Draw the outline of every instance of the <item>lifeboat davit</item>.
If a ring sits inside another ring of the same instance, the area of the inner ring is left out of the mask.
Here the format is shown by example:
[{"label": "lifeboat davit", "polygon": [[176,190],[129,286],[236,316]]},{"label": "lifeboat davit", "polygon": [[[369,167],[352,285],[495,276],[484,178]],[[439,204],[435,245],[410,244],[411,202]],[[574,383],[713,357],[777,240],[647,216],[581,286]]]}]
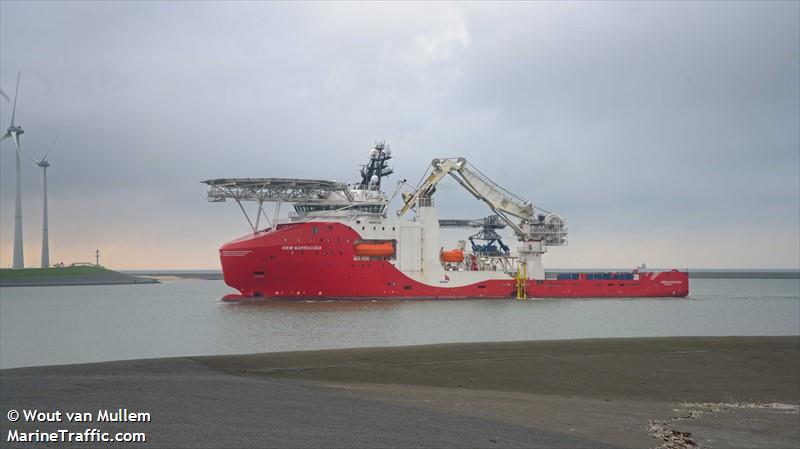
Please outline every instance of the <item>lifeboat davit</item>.
[{"label": "lifeboat davit", "polygon": [[441,261],[446,262],[455,263],[459,263],[463,262],[464,258],[464,251],[460,249],[453,249],[455,250],[442,251],[440,257]]},{"label": "lifeboat davit", "polygon": [[355,256],[386,257],[394,255],[394,245],[390,242],[371,242],[369,243],[357,243],[355,246]]}]

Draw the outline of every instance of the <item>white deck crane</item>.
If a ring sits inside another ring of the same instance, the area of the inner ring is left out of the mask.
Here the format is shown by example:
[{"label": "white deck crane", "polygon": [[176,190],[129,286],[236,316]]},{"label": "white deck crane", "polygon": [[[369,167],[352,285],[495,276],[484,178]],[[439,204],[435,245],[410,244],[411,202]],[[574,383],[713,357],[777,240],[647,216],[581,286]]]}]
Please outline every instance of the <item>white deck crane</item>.
[{"label": "white deck crane", "polygon": [[463,158],[449,159],[434,159],[431,163],[430,175],[412,192],[403,194],[403,205],[397,214],[399,218],[413,207],[429,205],[436,186],[448,174],[476,198],[482,201],[513,230],[521,244],[517,249],[520,259],[519,272],[534,279],[544,279],[544,270],[540,256],[546,252],[546,246],[560,246],[566,244],[567,229],[564,217],[539,209],[542,213],[537,214],[536,209],[531,202],[523,199],[504,189],[483,174]]}]

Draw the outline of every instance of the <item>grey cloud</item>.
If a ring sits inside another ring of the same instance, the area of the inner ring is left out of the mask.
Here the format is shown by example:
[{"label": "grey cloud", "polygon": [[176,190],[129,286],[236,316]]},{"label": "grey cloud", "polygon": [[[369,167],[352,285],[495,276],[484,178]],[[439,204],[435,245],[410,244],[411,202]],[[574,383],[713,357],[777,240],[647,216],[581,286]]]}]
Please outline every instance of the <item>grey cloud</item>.
[{"label": "grey cloud", "polygon": [[[87,222],[178,253],[191,244],[209,249],[205,266],[215,266],[215,245],[245,230],[234,208],[204,203],[201,179],[226,176],[288,176],[353,180],[372,140],[387,138],[395,150],[398,177],[416,182],[433,156],[464,156],[512,190],[568,217],[574,246],[553,255],[556,264],[580,266],[580,244],[605,253],[609,266],[622,263],[615,255],[628,238],[633,252],[648,253],[650,248],[637,246],[655,233],[676,235],[670,262],[691,265],[712,263],[697,255],[687,235],[705,236],[720,266],[739,250],[729,239],[748,230],[784,241],[782,254],[769,257],[752,249],[752,266],[798,266],[800,207],[800,6],[794,2],[417,4],[135,3],[2,2],[0,12],[0,85],[9,92],[19,69],[24,71],[18,118],[27,131],[22,142],[31,155],[39,154],[57,131],[63,135],[51,158],[51,238],[91,246],[98,235],[85,230]],[[2,266],[7,264],[13,203],[13,156],[5,141],[0,156]],[[482,216],[484,209],[459,189],[442,187],[437,198],[443,216]],[[37,241],[38,175],[33,166],[25,166],[26,240]],[[4,127],[10,110],[4,102],[0,111]],[[28,261],[37,254],[29,244]],[[615,240],[601,245],[592,238]]]}]

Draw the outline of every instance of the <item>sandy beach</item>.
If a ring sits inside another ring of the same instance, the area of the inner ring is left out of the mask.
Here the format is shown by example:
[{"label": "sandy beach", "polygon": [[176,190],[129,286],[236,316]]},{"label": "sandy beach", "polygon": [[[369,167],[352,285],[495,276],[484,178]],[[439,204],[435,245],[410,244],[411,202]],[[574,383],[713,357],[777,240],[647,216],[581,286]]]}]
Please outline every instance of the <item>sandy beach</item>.
[{"label": "sandy beach", "polygon": [[[457,344],[163,359],[1,370],[3,417],[12,409],[75,410],[122,407],[152,413],[152,423],[103,423],[108,429],[140,429],[148,434],[147,447],[657,447],[796,447],[800,434],[800,337],[726,337],[718,338],[654,338]],[[85,428],[86,424],[12,423],[4,419],[1,429],[5,439],[10,429]]]}]

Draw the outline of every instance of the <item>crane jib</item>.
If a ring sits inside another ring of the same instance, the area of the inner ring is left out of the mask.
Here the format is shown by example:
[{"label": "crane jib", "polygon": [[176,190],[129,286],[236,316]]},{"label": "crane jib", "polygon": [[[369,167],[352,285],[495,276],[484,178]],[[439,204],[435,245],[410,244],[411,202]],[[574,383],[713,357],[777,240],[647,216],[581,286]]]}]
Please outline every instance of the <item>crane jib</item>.
[{"label": "crane jib", "polygon": [[403,195],[404,204],[397,213],[398,217],[403,215],[423,198],[431,196],[435,190],[435,186],[448,174],[472,195],[483,202],[507,225],[512,228],[520,241],[540,241],[544,245],[556,246],[565,244],[567,232],[565,221],[561,216],[549,213],[538,216],[532,203],[504,189],[462,158],[432,159],[431,165],[432,169],[430,174],[412,193]]}]

